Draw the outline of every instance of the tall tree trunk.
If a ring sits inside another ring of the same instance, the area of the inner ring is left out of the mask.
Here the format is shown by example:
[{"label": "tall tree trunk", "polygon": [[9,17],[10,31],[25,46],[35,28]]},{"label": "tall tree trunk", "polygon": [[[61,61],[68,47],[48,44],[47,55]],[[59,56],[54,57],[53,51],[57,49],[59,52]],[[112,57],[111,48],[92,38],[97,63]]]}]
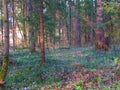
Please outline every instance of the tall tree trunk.
[{"label": "tall tree trunk", "polygon": [[102,0],[97,0],[97,4],[96,11],[97,15],[96,20],[97,18],[96,22],[98,26],[97,25],[96,32],[96,48],[102,48],[104,44],[104,30],[103,29],[99,27],[97,27],[101,25],[103,20],[102,13]]},{"label": "tall tree trunk", "polygon": [[28,0],[29,16],[30,18],[29,27],[29,40],[30,48],[30,52],[35,52],[35,39],[34,41],[35,35],[35,31],[34,33],[31,21],[33,11],[32,0]]},{"label": "tall tree trunk", "polygon": [[[65,35],[67,38],[65,41],[65,47],[67,43],[68,48],[69,46],[70,48],[70,42],[69,44],[70,39],[69,32],[69,28],[67,20],[66,21],[66,30]],[[66,41],[67,41],[68,42],[66,42]]]},{"label": "tall tree trunk", "polygon": [[[26,29],[27,31],[26,27],[27,29],[26,25],[26,21],[24,21],[22,25],[23,29],[23,47],[26,47],[27,45],[27,32]],[[26,13],[27,9],[26,11],[27,5],[25,1],[22,1],[22,14],[24,18],[27,14]]]},{"label": "tall tree trunk", "polygon": [[[111,38],[110,33],[112,29],[113,31],[113,26],[111,18],[111,16],[107,15],[104,16],[105,21],[110,21],[110,25],[107,25],[104,33],[105,33],[104,36],[104,41],[105,39],[104,43],[109,49],[110,47],[110,40],[111,42],[110,38],[111,40],[110,36]],[[105,0],[108,2],[109,2],[109,0]]]},{"label": "tall tree trunk", "polygon": [[[90,39],[91,45],[94,45],[95,41],[94,43],[95,40],[95,36],[94,23],[96,19],[95,15],[94,14],[93,12],[91,15],[90,21],[91,19],[90,27],[91,25],[90,33],[91,31],[90,35],[91,33],[91,38]],[[96,11],[96,5],[94,0],[92,0],[92,9],[93,7]]]},{"label": "tall tree trunk", "polygon": [[43,0],[40,0],[40,42],[41,56],[41,64],[43,65],[45,62],[45,54],[44,41],[44,27],[43,23],[44,25],[43,18]]},{"label": "tall tree trunk", "polygon": [[14,0],[12,0],[12,4],[13,16],[13,28],[12,26],[13,30],[13,50],[15,51],[16,42],[15,41],[16,28],[15,17],[16,5],[16,4]]},{"label": "tall tree trunk", "polygon": [[3,5],[4,17],[4,25],[5,37],[4,35],[5,40],[4,49],[3,60],[2,67],[0,73],[0,84],[4,84],[4,80],[6,76],[8,68],[9,54],[9,27],[8,14],[7,1],[8,0],[1,0],[3,1]]},{"label": "tall tree trunk", "polygon": [[76,44],[77,46],[81,46],[81,36],[80,23],[80,15],[79,17],[80,13],[80,7],[79,9],[80,1],[78,0],[76,0],[77,7],[76,18],[77,16],[76,23]]},{"label": "tall tree trunk", "polygon": [[106,26],[104,34],[104,43],[109,49],[110,47],[110,40],[111,42],[110,37],[110,33],[112,29],[113,31],[113,25],[112,24],[111,17],[107,15],[105,16],[105,20],[110,21],[110,25]]},{"label": "tall tree trunk", "polygon": [[72,12],[71,14],[72,9],[70,8],[72,8],[71,4],[71,0],[69,3],[69,45],[71,46],[72,41],[71,43],[71,37],[72,25],[72,15],[71,17]]},{"label": "tall tree trunk", "polygon": [[[2,39],[2,46],[4,41],[3,39],[3,35],[4,37],[3,32],[3,19],[1,19],[1,27]],[[3,14],[1,14],[1,18],[3,18],[2,15]],[[1,9],[1,13],[2,13],[2,7]]]},{"label": "tall tree trunk", "polygon": [[59,47],[60,49],[61,39],[61,21],[59,19]]}]

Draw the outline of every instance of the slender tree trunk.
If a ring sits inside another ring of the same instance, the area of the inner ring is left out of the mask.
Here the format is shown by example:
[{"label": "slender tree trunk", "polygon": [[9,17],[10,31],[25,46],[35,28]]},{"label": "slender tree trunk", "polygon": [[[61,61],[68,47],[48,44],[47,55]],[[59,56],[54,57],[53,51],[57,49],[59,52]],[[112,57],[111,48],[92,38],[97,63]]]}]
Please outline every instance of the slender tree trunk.
[{"label": "slender tree trunk", "polygon": [[80,27],[81,29],[80,24],[80,15],[79,17],[80,13],[80,9],[79,11],[80,7],[79,9],[80,1],[78,0],[76,2],[77,6],[77,10],[78,9],[76,13],[76,18],[77,16],[76,23],[76,44],[77,46],[81,46],[81,32]]},{"label": "slender tree trunk", "polygon": [[101,0],[97,0],[97,7],[96,7],[97,19],[96,17],[97,21],[96,19],[97,26],[98,24],[97,28],[96,29],[96,48],[102,48],[104,44],[104,30],[102,28],[98,27],[98,26],[99,26],[102,24],[103,17],[102,16],[102,1]]},{"label": "slender tree trunk", "polygon": [[32,0],[28,0],[28,4],[29,12],[30,19],[29,26],[29,40],[30,48],[30,52],[35,52],[35,39],[34,41],[35,35],[35,31],[34,33],[31,21],[33,11]]},{"label": "slender tree trunk", "polygon": [[[23,47],[26,47],[27,45],[27,32],[26,29],[27,31],[26,27],[27,29],[26,25],[26,21],[24,21],[22,25],[23,29]],[[22,14],[24,18],[26,15],[26,9],[27,5],[24,0],[23,2],[22,0]]]},{"label": "slender tree trunk", "polygon": [[71,5],[71,1],[69,4],[69,31],[70,29],[69,34],[69,44],[71,47],[71,36],[72,24],[72,18],[71,13],[72,15],[71,10],[72,12]]},{"label": "slender tree trunk", "polygon": [[105,16],[105,19],[108,21],[110,21],[110,25],[106,26],[105,32],[103,33],[105,33],[104,36],[104,43],[109,49],[110,47],[110,40],[111,42],[110,37],[110,31],[114,29],[112,28],[113,26],[111,21],[111,17],[109,16]]},{"label": "slender tree trunk", "polygon": [[49,52],[49,35],[50,34],[46,33],[46,46]]},{"label": "slender tree trunk", "polygon": [[8,14],[7,4],[7,0],[1,0],[3,1],[3,5],[4,17],[4,24],[5,38],[4,51],[3,57],[3,61],[2,66],[0,73],[0,84],[4,84],[4,80],[6,76],[8,68],[9,54],[9,27]]},{"label": "slender tree trunk", "polygon": [[[104,19],[108,21],[110,21],[110,25],[106,26],[105,32],[103,33],[105,33],[104,36],[104,41],[105,39],[104,43],[109,49],[110,47],[110,40],[111,42],[110,38],[111,40],[110,36],[111,38],[110,33],[112,29],[113,31],[113,25],[111,20],[111,16],[107,15],[105,15]],[[105,0],[108,2],[109,2],[109,0]]]},{"label": "slender tree trunk", "polygon": [[68,47],[70,47],[70,42],[68,41],[70,41],[69,28],[67,20],[66,21],[66,29],[65,36],[67,37],[66,41],[67,39],[67,43],[65,40],[65,46],[67,44]]},{"label": "slender tree trunk", "polygon": [[45,62],[45,54],[44,41],[44,28],[43,15],[43,0],[40,0],[40,42],[41,56],[41,64],[43,65]]},{"label": "slender tree trunk", "polygon": [[[4,37],[3,32],[3,19],[1,19],[1,27],[2,39],[2,46],[4,41],[3,39],[3,35]],[[2,15],[1,13],[1,18],[3,18]],[[1,7],[1,11],[2,13],[2,9]]]},{"label": "slender tree trunk", "polygon": [[[91,20],[90,26],[91,24],[91,31],[90,29],[91,34],[90,32],[91,36],[90,40],[92,46],[93,44],[94,46],[95,41],[94,43],[95,39],[95,36],[94,23],[96,19],[95,15],[94,14],[93,12],[91,15],[90,21]],[[96,1],[92,0],[92,9],[93,7],[96,11],[95,6],[96,8],[95,2]]]},{"label": "slender tree trunk", "polygon": [[35,44],[38,50],[39,46],[40,48],[39,37],[39,31],[37,31],[36,33],[35,31],[36,39],[36,44]]},{"label": "slender tree trunk", "polygon": [[59,47],[60,49],[61,39],[61,21],[59,19]]},{"label": "slender tree trunk", "polygon": [[15,51],[16,42],[15,41],[15,33],[16,35],[15,31],[16,33],[16,29],[15,16],[16,6],[16,2],[15,4],[14,0],[12,0],[12,3],[13,7],[12,5],[13,15],[13,28],[12,26],[13,30],[13,50]]}]

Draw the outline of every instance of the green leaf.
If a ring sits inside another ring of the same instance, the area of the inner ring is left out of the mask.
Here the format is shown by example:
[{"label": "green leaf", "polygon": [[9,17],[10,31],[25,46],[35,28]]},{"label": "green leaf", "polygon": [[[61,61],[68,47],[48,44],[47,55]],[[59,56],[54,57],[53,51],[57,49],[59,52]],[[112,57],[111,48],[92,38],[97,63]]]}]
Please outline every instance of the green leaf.
[{"label": "green leaf", "polygon": [[114,64],[117,64],[118,62],[118,58],[115,58],[114,60]]},{"label": "green leaf", "polygon": [[76,86],[76,88],[74,89],[78,90],[82,90],[81,86]]}]

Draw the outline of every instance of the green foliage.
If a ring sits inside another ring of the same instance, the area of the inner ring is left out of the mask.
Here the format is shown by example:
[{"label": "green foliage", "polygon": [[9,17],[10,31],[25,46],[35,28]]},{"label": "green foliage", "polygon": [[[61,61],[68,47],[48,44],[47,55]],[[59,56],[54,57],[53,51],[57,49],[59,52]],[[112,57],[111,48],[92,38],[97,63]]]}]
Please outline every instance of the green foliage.
[{"label": "green foliage", "polygon": [[45,29],[47,33],[47,30],[50,34],[50,36],[54,36],[55,32],[56,23],[53,21],[53,17],[48,14],[44,14],[44,18],[45,22],[44,21],[45,25]]},{"label": "green foliage", "polygon": [[16,18],[18,19],[20,23],[25,23],[26,19],[25,15],[23,18],[23,16],[19,16],[19,17]]},{"label": "green foliage", "polygon": [[105,87],[101,90],[110,90],[110,88],[109,87]]},{"label": "green foliage", "polygon": [[97,82],[100,83],[101,83],[102,80],[101,77],[98,76],[97,78]]},{"label": "green foliage", "polygon": [[77,90],[83,90],[82,86],[83,82],[84,81],[79,81],[81,82],[76,83],[75,88]]},{"label": "green foliage", "polygon": [[113,16],[117,14],[118,6],[114,1],[108,1],[110,2],[105,2],[103,3],[103,7],[104,13],[110,15],[108,16]]},{"label": "green foliage", "polygon": [[120,89],[120,85],[119,80],[118,82],[114,82],[113,84],[113,88],[116,90],[119,90]]},{"label": "green foliage", "polygon": [[114,64],[116,65],[118,62],[118,58],[114,58]]},{"label": "green foliage", "polygon": [[109,32],[112,37],[111,41],[114,43],[118,43],[120,34],[119,31],[119,22],[120,16],[119,15],[120,9],[119,11],[120,4],[115,2],[114,0],[109,0],[111,1],[104,1],[103,4],[104,18],[104,22],[102,26],[106,29],[105,30],[109,28],[107,27],[111,27],[108,29],[111,29],[106,31],[110,31]]},{"label": "green foliage", "polygon": [[29,41],[30,40],[32,42],[36,41],[36,37],[30,37]]},{"label": "green foliage", "polygon": [[75,89],[78,90],[82,90],[81,86],[76,86]]}]

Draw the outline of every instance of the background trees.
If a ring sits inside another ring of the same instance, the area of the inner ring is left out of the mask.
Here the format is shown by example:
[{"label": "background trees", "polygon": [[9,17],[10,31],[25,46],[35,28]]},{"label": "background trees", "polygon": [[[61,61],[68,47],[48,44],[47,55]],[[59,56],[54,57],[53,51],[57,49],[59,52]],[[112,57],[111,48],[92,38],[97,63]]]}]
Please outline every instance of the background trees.
[{"label": "background trees", "polygon": [[[67,1],[61,0],[59,1],[55,0],[50,2],[46,0],[45,0],[43,4],[43,15],[45,30],[45,47],[50,48],[58,46],[57,44],[59,44],[56,42],[66,43],[66,45],[68,44],[75,45],[75,44],[77,40],[80,45],[80,41],[82,46],[87,45],[91,43],[95,43],[91,40],[95,38],[95,30],[98,28],[101,28],[102,26],[103,33],[105,30],[105,33],[112,32],[113,26],[115,26],[111,23],[113,22],[118,18],[119,18],[118,10],[119,4],[118,2],[110,1],[109,2],[107,1],[102,2],[95,0],[96,1],[92,0],[91,1],[87,0],[82,1],[76,0],[76,2],[71,0]],[[14,29],[10,31],[13,32],[12,36],[14,37],[11,43],[13,43],[13,47],[14,46],[21,43],[21,47],[32,47],[34,52],[34,50],[36,46],[39,46],[39,31],[40,25],[39,27],[40,14],[39,9],[40,9],[39,5],[39,0],[34,1],[30,0],[26,1],[17,1],[12,0],[14,1],[9,2],[9,12],[10,26]],[[2,32],[2,18],[3,14],[2,13],[2,8],[1,11],[1,34]],[[16,34],[17,31],[19,33],[21,37],[19,37]],[[62,38],[64,35],[65,33],[65,38],[67,39],[63,40]],[[109,26],[111,24],[110,28],[108,29],[112,29],[109,31],[107,31]],[[99,22],[97,25],[96,22]],[[76,39],[79,37],[79,40]],[[116,10],[114,9],[117,8]],[[75,24],[76,21],[76,26]],[[104,36],[103,34],[102,37]],[[81,37],[81,42],[80,40]],[[89,11],[88,9],[89,7]],[[101,25],[100,23],[101,21]]]}]

